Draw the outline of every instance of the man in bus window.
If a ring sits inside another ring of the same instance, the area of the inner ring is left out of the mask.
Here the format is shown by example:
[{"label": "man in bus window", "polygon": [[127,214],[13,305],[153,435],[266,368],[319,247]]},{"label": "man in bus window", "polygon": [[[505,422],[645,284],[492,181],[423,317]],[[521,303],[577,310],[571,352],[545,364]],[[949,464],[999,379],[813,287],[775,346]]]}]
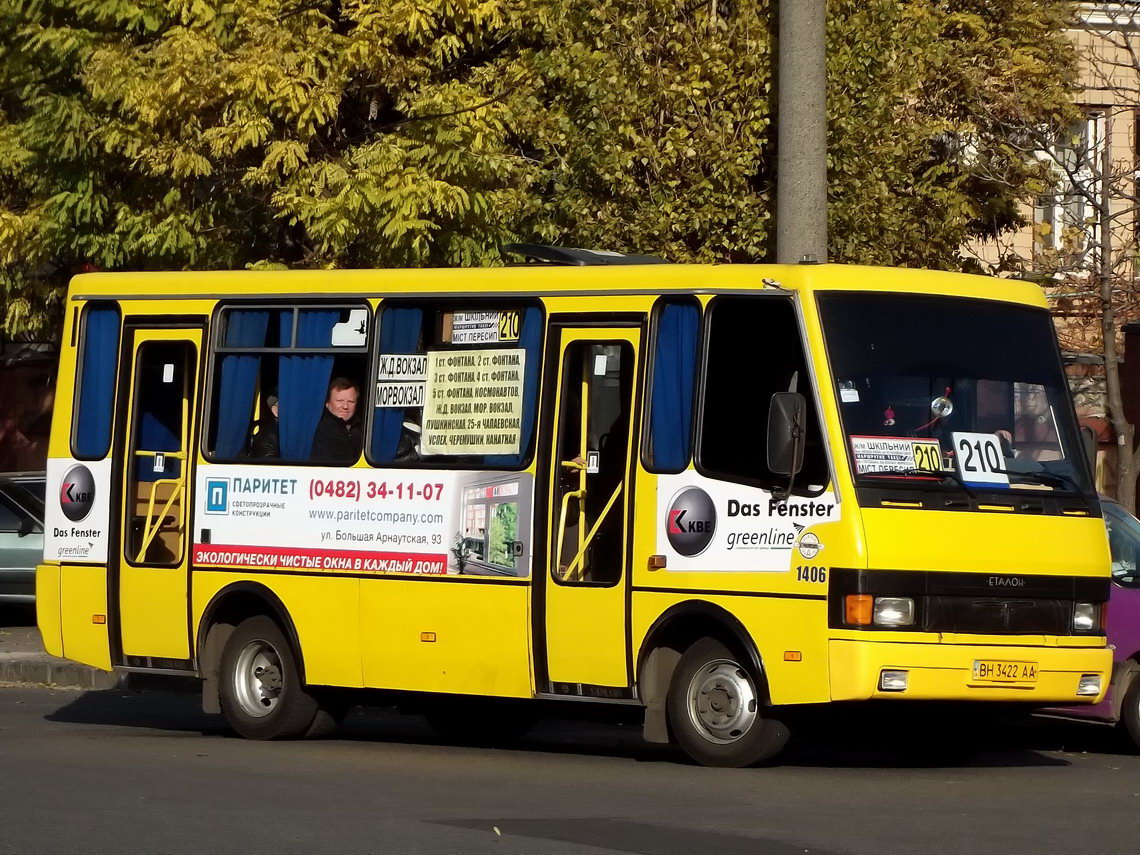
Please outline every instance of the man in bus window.
[{"label": "man in bus window", "polygon": [[350,465],[358,459],[362,445],[362,430],[356,415],[359,396],[359,386],[349,378],[338,377],[331,382],[327,393],[325,407],[315,433],[310,458],[316,461]]}]

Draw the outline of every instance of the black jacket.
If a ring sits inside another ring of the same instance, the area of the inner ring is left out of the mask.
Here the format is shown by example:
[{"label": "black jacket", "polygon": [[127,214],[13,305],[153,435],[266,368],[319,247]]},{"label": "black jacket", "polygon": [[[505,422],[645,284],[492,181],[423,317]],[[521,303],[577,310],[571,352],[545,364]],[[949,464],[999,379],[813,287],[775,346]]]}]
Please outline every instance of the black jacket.
[{"label": "black jacket", "polygon": [[278,422],[276,418],[270,417],[259,422],[258,430],[252,438],[250,456],[254,458],[280,458],[279,433]]},{"label": "black jacket", "polygon": [[310,458],[314,461],[341,464],[350,464],[356,462],[360,454],[362,445],[362,429],[357,421],[346,422],[329,412],[326,407],[323,411],[315,433]]}]

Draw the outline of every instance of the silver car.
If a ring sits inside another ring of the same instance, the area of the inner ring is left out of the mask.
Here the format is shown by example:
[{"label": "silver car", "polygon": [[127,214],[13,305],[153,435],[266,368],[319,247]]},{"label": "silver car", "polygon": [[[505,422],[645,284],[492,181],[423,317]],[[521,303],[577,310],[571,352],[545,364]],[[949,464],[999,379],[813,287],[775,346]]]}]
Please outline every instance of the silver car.
[{"label": "silver car", "polygon": [[33,603],[35,599],[35,568],[42,558],[45,482],[43,473],[10,473],[0,475],[0,603]]}]

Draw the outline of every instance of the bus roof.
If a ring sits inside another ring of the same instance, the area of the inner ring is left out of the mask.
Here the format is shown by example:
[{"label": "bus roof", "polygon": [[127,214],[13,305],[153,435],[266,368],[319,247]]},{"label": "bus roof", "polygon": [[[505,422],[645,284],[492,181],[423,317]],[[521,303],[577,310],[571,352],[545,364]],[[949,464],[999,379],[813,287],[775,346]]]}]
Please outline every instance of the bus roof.
[{"label": "bus roof", "polygon": [[777,288],[803,292],[840,290],[961,296],[1047,307],[1042,288],[1031,282],[931,270],[828,264],[771,265],[756,264],[696,265],[667,263],[588,267],[536,264],[503,267],[324,270],[89,273],[73,277],[68,290],[72,300],[105,299],[186,299],[269,298],[282,296],[375,297],[469,294],[484,296],[540,295],[564,296],[612,293],[636,294],[752,292]]}]

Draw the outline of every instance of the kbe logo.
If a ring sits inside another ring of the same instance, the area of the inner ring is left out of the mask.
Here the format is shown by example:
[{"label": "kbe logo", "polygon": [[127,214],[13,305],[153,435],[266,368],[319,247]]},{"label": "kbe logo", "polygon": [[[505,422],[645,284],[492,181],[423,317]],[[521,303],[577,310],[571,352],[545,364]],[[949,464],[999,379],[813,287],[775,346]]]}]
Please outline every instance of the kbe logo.
[{"label": "kbe logo", "polygon": [[672,548],[681,555],[691,557],[699,554],[707,548],[713,537],[716,526],[716,511],[714,503],[707,493],[698,487],[688,487],[683,489],[673,498],[668,512],[667,525],[667,537]]},{"label": "kbe logo", "polygon": [[66,518],[74,522],[82,520],[90,513],[95,497],[95,486],[92,473],[87,467],[81,464],[77,464],[68,469],[61,482],[59,499],[62,512]]}]

